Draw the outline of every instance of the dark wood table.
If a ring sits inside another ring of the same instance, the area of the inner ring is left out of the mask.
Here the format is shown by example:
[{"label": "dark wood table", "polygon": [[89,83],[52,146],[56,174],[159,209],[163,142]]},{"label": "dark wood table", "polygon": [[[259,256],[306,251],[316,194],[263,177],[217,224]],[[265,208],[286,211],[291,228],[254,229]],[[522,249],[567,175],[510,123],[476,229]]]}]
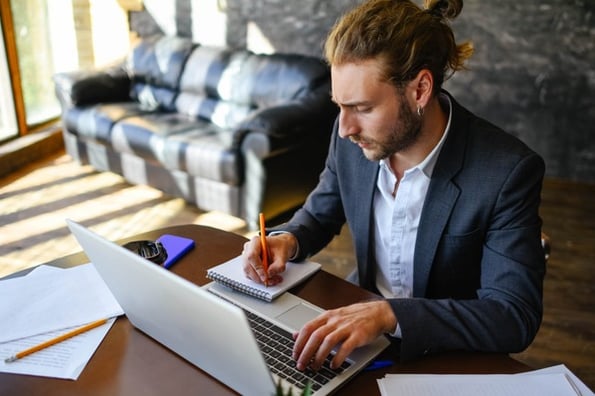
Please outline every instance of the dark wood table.
[{"label": "dark wood table", "polygon": [[[79,377],[76,381],[0,373],[0,395],[145,395],[222,395],[235,394],[232,390],[181,358],[133,327],[125,317],[119,317]],[[376,380],[388,373],[516,373],[532,369],[504,354],[471,354],[457,353],[425,357],[414,362],[404,364],[398,363],[383,369],[361,372],[336,393],[344,395],[379,395]],[[201,286],[209,282],[205,275],[208,268],[239,255],[246,239],[242,236],[213,228],[195,225],[186,225],[165,228],[133,236],[118,242],[144,239],[153,240],[166,233],[187,237],[195,241],[196,247],[172,267],[171,271]],[[320,271],[304,283],[294,288],[292,292],[326,309],[373,298],[372,294],[324,271]],[[82,252],[51,261],[47,264],[65,268],[89,262]],[[390,347],[382,353],[380,358],[390,359]],[[28,271],[23,271],[12,276],[21,276]]]}]

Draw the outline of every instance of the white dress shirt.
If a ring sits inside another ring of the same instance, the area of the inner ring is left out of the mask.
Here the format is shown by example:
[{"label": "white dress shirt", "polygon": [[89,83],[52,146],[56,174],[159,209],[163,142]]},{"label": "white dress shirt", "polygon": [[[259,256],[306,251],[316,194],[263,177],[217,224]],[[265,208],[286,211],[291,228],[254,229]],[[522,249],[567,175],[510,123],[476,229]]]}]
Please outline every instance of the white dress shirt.
[{"label": "white dress shirt", "polygon": [[[412,296],[414,263],[414,252],[420,218],[427,191],[436,161],[450,127],[451,119],[451,107],[449,98],[445,95],[441,95],[440,100],[448,106],[449,112],[448,121],[443,135],[438,143],[424,160],[415,166],[406,170],[401,180],[397,181],[396,177],[391,170],[387,160],[381,160],[375,195],[373,204],[374,220],[373,234],[375,249],[375,257],[378,266],[376,272],[376,285],[380,293],[386,298],[408,298]],[[400,326],[394,335],[400,337]],[[395,196],[392,195],[398,182]]]}]

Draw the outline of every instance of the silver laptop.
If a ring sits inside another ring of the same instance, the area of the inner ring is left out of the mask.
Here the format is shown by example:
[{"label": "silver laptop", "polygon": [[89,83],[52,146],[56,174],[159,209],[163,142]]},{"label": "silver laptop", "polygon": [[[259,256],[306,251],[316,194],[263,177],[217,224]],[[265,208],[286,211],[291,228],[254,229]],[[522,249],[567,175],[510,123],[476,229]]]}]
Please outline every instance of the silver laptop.
[{"label": "silver laptop", "polygon": [[102,237],[71,220],[67,220],[68,226],[134,326],[212,376],[241,394],[252,395],[275,395],[276,384],[280,381],[285,390],[293,387],[293,394],[300,394],[305,382],[309,382],[317,396],[331,393],[364,367],[388,345],[388,341],[381,336],[372,344],[359,348],[351,354],[342,368],[334,371],[327,367],[315,372],[288,372],[295,364],[292,359],[282,356],[282,351],[292,350],[293,342],[287,339],[307,321],[320,313],[321,309],[290,293],[286,293],[269,303],[236,292],[214,283],[201,287],[177,275]]}]

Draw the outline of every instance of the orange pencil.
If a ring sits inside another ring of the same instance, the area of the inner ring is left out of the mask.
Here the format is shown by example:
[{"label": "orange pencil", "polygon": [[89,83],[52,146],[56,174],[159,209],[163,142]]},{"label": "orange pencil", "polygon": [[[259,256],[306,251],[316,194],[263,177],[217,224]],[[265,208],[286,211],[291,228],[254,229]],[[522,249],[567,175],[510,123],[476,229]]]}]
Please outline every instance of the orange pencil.
[{"label": "orange pencil", "polygon": [[32,347],[17,353],[10,357],[5,359],[5,363],[10,363],[36,352],[56,344],[70,338],[102,325],[106,323],[108,319],[101,319],[78,328],[54,338]]},{"label": "orange pencil", "polygon": [[266,240],[265,225],[265,221],[263,213],[259,213],[260,231],[260,237],[262,256],[262,263],[266,278],[265,281],[265,286],[268,286],[268,249]]}]

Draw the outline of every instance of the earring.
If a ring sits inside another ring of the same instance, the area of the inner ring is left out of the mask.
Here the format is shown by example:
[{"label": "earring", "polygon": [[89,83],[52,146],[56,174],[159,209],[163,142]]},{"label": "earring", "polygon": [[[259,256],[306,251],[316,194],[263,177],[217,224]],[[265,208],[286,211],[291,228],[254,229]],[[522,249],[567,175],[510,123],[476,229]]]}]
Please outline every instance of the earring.
[{"label": "earring", "polygon": [[420,106],[418,106],[417,109],[417,113],[419,117],[422,117],[424,113],[424,108]]}]

